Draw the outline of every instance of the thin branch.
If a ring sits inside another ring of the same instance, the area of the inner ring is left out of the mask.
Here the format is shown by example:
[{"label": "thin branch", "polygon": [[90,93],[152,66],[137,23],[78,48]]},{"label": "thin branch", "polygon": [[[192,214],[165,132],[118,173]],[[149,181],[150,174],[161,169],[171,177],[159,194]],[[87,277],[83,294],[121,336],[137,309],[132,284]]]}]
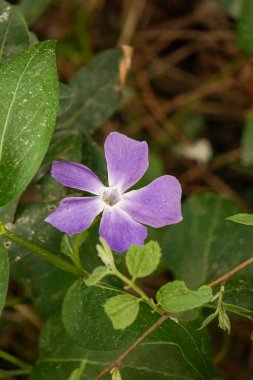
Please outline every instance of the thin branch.
[{"label": "thin branch", "polygon": [[102,371],[99,374],[95,379],[95,380],[99,380],[100,379],[106,375],[115,367],[120,367],[120,366],[125,358],[141,343],[144,339],[159,327],[169,318],[170,314],[170,313],[166,312],[147,330],[145,331],[143,335],[138,338],[125,352],[121,355],[111,364]]},{"label": "thin branch", "polygon": [[226,273],[217,279],[213,281],[210,283],[209,284],[210,287],[214,287],[229,280],[230,278],[248,266],[253,264],[253,257],[252,257],[237,266],[230,271]]}]

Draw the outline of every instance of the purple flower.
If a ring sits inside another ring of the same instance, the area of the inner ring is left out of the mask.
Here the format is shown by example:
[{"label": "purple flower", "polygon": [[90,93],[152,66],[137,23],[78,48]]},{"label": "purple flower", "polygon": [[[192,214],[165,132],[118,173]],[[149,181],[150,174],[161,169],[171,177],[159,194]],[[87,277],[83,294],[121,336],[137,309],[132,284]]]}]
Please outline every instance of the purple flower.
[{"label": "purple flower", "polygon": [[100,179],[87,167],[77,163],[61,161],[54,161],[52,168],[52,177],[63,185],[88,192],[94,195],[87,197],[71,197],[63,199],[58,208],[46,218],[46,221],[61,231],[70,235],[82,232],[90,226],[94,219],[99,213],[103,212],[99,232],[113,250],[119,252],[125,252],[131,244],[143,245],[147,235],[147,229],[143,224],[157,228],[182,221],[181,208],[181,186],[175,177],[167,175],[158,178],[142,189],[125,192],[131,187],[143,176],[148,167],[148,147],[146,142],[140,142],[129,138],[117,132],[113,132],[108,135],[104,146],[108,172],[109,187],[104,186]]}]

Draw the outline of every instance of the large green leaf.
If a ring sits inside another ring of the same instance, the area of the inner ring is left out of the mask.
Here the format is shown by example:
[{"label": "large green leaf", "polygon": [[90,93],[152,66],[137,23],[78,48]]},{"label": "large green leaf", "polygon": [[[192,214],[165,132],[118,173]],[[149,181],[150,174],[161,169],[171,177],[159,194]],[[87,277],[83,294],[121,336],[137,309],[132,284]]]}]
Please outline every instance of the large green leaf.
[{"label": "large green leaf", "polygon": [[0,240],[0,315],[5,304],[5,300],[8,288],[9,272],[9,260],[8,255],[5,248],[4,247],[2,242]]},{"label": "large green leaf", "polygon": [[2,0],[0,0],[0,63],[4,62],[11,57],[15,56],[20,53],[25,49],[29,47],[30,42],[29,32],[23,15],[21,12],[20,8],[16,6],[12,6],[8,3]]},{"label": "large green leaf", "polygon": [[121,98],[121,92],[119,88],[119,63],[123,55],[122,49],[119,48],[109,50],[97,55],[90,63],[75,74],[70,83],[76,94],[74,102],[71,108],[60,118],[59,125],[66,128],[74,125],[80,127],[83,131],[91,133],[111,116],[119,106]]},{"label": "large green leaf", "polygon": [[0,106],[0,186],[0,205],[6,204],[18,196],[26,187],[32,178],[39,166],[45,154],[49,144],[53,130],[57,112],[58,104],[58,84],[55,63],[55,57],[54,42],[49,41],[38,44],[0,66],[0,91],[1,95]]},{"label": "large green leaf", "polygon": [[[163,234],[162,249],[165,255],[165,260],[169,268],[173,270],[176,278],[185,281],[188,287],[193,289],[218,277],[248,258],[252,256],[253,238],[252,228],[233,223],[224,219],[231,215],[239,213],[240,209],[231,201],[218,195],[210,193],[203,193],[198,195],[190,197],[183,206],[183,221],[179,224],[172,226],[163,230]],[[244,273],[253,273],[252,268],[247,268]]]},{"label": "large green leaf", "polygon": [[[98,351],[103,351],[123,349],[128,347],[152,325],[159,317],[159,315],[154,314],[146,304],[140,303],[140,311],[137,318],[134,323],[123,331],[114,330],[112,325],[104,310],[103,306],[107,299],[122,293],[118,290],[107,285],[96,286],[92,287],[86,287],[83,281],[77,281],[70,289],[67,294],[64,301],[62,314],[65,327],[69,335],[80,345],[87,349]],[[193,324],[184,325],[173,320],[167,320],[164,324],[151,335],[145,341],[142,353],[142,360],[148,368],[151,364],[146,361],[144,356],[148,355],[152,365],[158,364],[157,372],[162,361],[160,355],[168,360],[172,354],[174,365],[171,370],[172,372],[175,367],[182,376],[179,362],[182,363],[182,357],[184,358],[185,364],[188,363],[192,369],[188,378],[193,379],[204,379],[206,380],[211,378],[211,371],[210,354],[205,334],[196,330],[202,323],[196,320]],[[134,364],[135,358],[134,353],[132,359]],[[160,352],[161,348],[161,354],[157,353],[156,349]]]},{"label": "large green leaf", "polygon": [[[39,257],[34,253],[11,242],[9,251],[11,262],[12,276],[25,287],[27,291],[31,296],[42,318],[46,318],[56,311],[60,307],[62,299],[68,287],[75,279],[72,275],[59,269],[52,264]],[[47,205],[40,203],[33,203],[25,206],[23,210],[19,212],[15,225],[12,226],[11,230],[20,235],[57,255],[59,254],[60,250],[62,234],[57,230],[53,228],[48,224],[44,222],[45,217],[49,214],[50,210]]]},{"label": "large green leaf", "polygon": [[[162,340],[157,335],[157,340],[144,341],[133,353],[128,356],[121,366],[121,372],[123,380],[154,380],[181,379],[188,380],[211,379],[211,370],[209,366],[209,360],[206,356],[206,363],[209,368],[195,367],[194,362],[203,350],[210,348],[207,343],[206,335],[202,332],[198,334],[198,340],[195,336],[188,348],[193,350],[192,353],[193,360],[189,359],[181,349],[180,345],[174,343],[172,339]],[[61,323],[60,317],[55,315],[46,325],[42,334],[40,342],[40,353],[39,358],[32,372],[31,380],[60,380],[67,379],[73,371],[82,365],[85,366],[81,379],[94,379],[98,373],[120,355],[120,351],[95,352],[86,350],[85,348],[77,344],[68,336]],[[199,347],[194,346],[194,342],[199,343]],[[189,338],[192,337],[192,333],[189,329]],[[162,327],[158,335],[164,332]],[[110,379],[110,376],[105,376],[105,379]],[[205,353],[212,355],[209,351]]]}]

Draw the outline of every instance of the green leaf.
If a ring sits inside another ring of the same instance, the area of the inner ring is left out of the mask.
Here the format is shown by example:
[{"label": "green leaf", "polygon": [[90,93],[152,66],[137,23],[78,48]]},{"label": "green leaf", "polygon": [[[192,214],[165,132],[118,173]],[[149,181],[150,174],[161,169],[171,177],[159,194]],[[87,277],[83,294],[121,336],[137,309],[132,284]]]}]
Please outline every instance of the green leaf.
[{"label": "green leaf", "polygon": [[72,105],[75,99],[76,94],[75,93],[74,89],[67,85],[63,83],[59,83],[59,109],[58,116],[60,116],[64,114]]},{"label": "green leaf", "polygon": [[0,315],[2,311],[4,306],[7,292],[8,288],[9,274],[9,260],[8,255],[1,241],[0,242]]},{"label": "green leaf", "polygon": [[[9,242],[9,252],[11,263],[11,272],[14,279],[26,288],[26,290],[33,300],[36,308],[43,319],[47,318],[61,307],[62,300],[69,286],[76,279],[72,275],[59,269],[52,264],[44,260],[32,252],[13,243]],[[43,221],[49,212],[49,206],[42,203],[35,203],[24,206],[17,215],[16,223],[10,228],[13,232],[56,254],[59,255],[61,244],[62,234]]]},{"label": "green leaf", "polygon": [[97,127],[101,126],[115,111],[118,107],[121,99],[121,93],[119,87],[119,64],[123,54],[121,47],[116,49],[111,49],[97,55],[90,63],[75,74],[71,80],[70,84],[76,94],[74,103],[70,109],[60,118],[59,123],[61,128],[67,128],[74,125],[79,127],[83,131],[90,133],[93,133]]},{"label": "green leaf", "polygon": [[85,240],[87,236],[87,231],[83,231],[83,233],[77,234],[70,236],[66,234],[63,237],[61,243],[61,252],[70,257],[74,255],[76,249],[79,249]]},{"label": "green leaf", "polygon": [[[183,204],[183,221],[179,224],[163,229],[162,244],[162,248],[168,268],[173,271],[176,279],[183,280],[190,288],[194,289],[203,284],[208,283],[222,275],[240,263],[252,256],[253,238],[252,229],[224,220],[230,215],[236,214],[240,212],[240,208],[231,201],[218,195],[210,193],[203,193],[191,197]],[[253,274],[253,267],[249,267],[244,270],[244,274]]]},{"label": "green leaf", "polygon": [[101,267],[94,268],[96,269],[93,271],[85,282],[87,286],[93,286],[97,284],[100,281],[107,275],[111,273],[110,272],[107,267],[103,266],[99,266]]},{"label": "green leaf", "polygon": [[[122,294],[120,291],[108,285],[101,285],[90,287],[85,286],[84,281],[77,281],[69,290],[63,303],[62,316],[65,328],[70,337],[79,345],[87,349],[98,351],[102,351],[117,350],[126,349],[131,345],[150,327],[159,319],[159,315],[153,313],[147,305],[142,302],[140,304],[140,310],[137,318],[131,326],[124,330],[115,330],[105,312],[103,306],[109,298]],[[197,320],[185,323],[177,323],[170,319],[165,322],[144,341],[140,351],[136,350],[134,356],[124,363],[127,366],[136,365],[135,359],[140,358],[142,363],[138,362],[138,366],[142,367],[144,363],[150,370],[150,377],[155,375],[152,368],[159,368],[162,372],[178,375],[183,375],[185,370],[185,376],[192,380],[197,378],[206,380],[212,378],[212,374],[211,353],[206,334],[204,330],[197,331],[197,328],[201,325],[201,321]],[[126,372],[131,380],[131,375],[135,375],[138,380],[140,373],[136,368],[134,372]],[[172,362],[167,358],[173,358]],[[125,379],[123,370],[122,377]],[[191,369],[189,374],[189,369],[188,364]],[[103,355],[103,360],[106,360]],[[143,379],[146,379],[143,374]],[[170,367],[167,360],[169,360]]]},{"label": "green leaf", "polygon": [[252,150],[253,142],[253,115],[249,113],[246,119],[243,131],[242,140],[242,160],[244,164],[248,166],[253,164],[253,148]]},{"label": "green leaf", "polygon": [[0,61],[1,63],[6,61],[10,58],[15,56],[30,46],[30,41],[29,32],[25,20],[19,7],[10,5],[10,4],[4,1],[0,0]]},{"label": "green leaf", "polygon": [[138,315],[139,311],[139,303],[140,299],[130,295],[126,294],[121,294],[108,299],[104,305],[105,312],[110,319],[113,325],[114,329],[119,330],[123,330],[127,327],[131,325],[136,319]]},{"label": "green leaf", "polygon": [[226,218],[226,220],[229,220],[238,223],[246,225],[253,225],[253,214],[240,213]]},{"label": "green leaf", "polygon": [[0,179],[1,183],[0,196],[0,206],[5,205],[18,196],[26,187],[37,170],[45,154],[49,144],[53,130],[58,106],[58,84],[55,63],[55,59],[54,42],[50,41],[38,44],[16,57],[10,60],[5,64],[0,66],[0,90],[1,96],[0,119]]},{"label": "green leaf", "polygon": [[159,264],[161,256],[161,252],[158,242],[150,241],[142,247],[137,245],[132,245],[128,251],[126,255],[126,264],[129,272],[134,279],[148,276],[155,271]]},{"label": "green leaf", "polygon": [[68,379],[69,380],[81,380],[82,378],[82,376],[84,372],[84,370],[87,364],[87,360],[85,358],[81,363],[79,368],[78,368],[73,371]]},{"label": "green leaf", "polygon": [[241,11],[237,26],[237,44],[240,50],[244,52],[249,54],[253,53],[253,25],[252,21],[253,17],[253,4],[252,0],[244,0]]},{"label": "green leaf", "polygon": [[[243,315],[252,319],[253,319],[253,305],[252,301],[253,297],[253,277],[251,277],[240,274],[228,281],[225,287],[224,298],[224,302],[226,310],[229,311],[237,312],[237,314],[241,313]],[[241,310],[237,309],[240,308]]]},{"label": "green leaf", "polygon": [[50,0],[35,0],[37,1],[31,0],[21,0],[20,4],[22,8],[22,10],[29,25],[34,23],[39,17],[46,9],[50,3],[52,1]]},{"label": "green leaf", "polygon": [[[208,380],[212,379],[211,357],[211,350],[204,330],[196,332],[196,325],[192,325],[185,330],[172,321],[168,321],[164,326],[160,327],[159,331],[153,333],[155,337],[153,340],[146,340],[136,348],[133,355],[129,355],[123,362],[121,366],[122,379],[127,380],[151,380],[155,379],[160,380],[174,379],[197,380]],[[84,348],[73,341],[66,332],[62,325],[60,316],[54,315],[46,324],[41,334],[39,359],[32,371],[31,380],[62,380],[68,378],[85,361],[86,365],[81,379],[94,379],[100,372],[117,358],[123,351],[89,351]],[[93,329],[100,324],[95,315],[93,317]],[[104,315],[107,322],[110,323],[106,315]],[[110,327],[114,334],[118,333]],[[137,335],[141,333],[138,329]],[[104,331],[107,325],[103,326]]]},{"label": "green leaf", "polygon": [[184,311],[193,309],[201,306],[211,300],[212,296],[212,290],[210,286],[205,285],[194,291],[188,289],[183,281],[179,281],[175,280],[177,281],[170,282],[161,287],[158,291],[157,296],[157,300],[164,310],[171,312],[171,313]]},{"label": "green leaf", "polygon": [[19,199],[15,199],[15,200],[11,202],[4,206],[0,207],[0,219],[4,224],[6,223],[13,222],[16,211],[19,201]]}]

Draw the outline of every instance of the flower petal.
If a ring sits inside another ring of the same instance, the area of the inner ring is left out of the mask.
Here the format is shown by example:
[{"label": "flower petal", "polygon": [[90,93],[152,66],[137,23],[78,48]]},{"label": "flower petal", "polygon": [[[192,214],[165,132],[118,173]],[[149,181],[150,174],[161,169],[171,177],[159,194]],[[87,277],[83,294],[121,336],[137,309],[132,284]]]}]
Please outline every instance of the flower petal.
[{"label": "flower petal", "polygon": [[97,197],[72,197],[63,199],[58,208],[44,220],[49,223],[57,229],[70,235],[76,234],[81,232],[88,228],[93,221],[96,216],[102,211],[104,206],[104,202]]},{"label": "flower petal", "polygon": [[52,167],[52,177],[59,182],[65,186],[89,192],[98,195],[103,190],[104,186],[99,178],[87,167],[81,164],[76,163],[67,161],[54,161]]},{"label": "flower petal", "polygon": [[99,232],[101,236],[107,241],[112,250],[119,252],[124,252],[129,248],[131,244],[143,245],[145,240],[147,236],[147,230],[146,228],[129,217],[125,212],[114,206],[112,207],[106,206],[103,213]]},{"label": "flower petal", "polygon": [[105,155],[107,163],[109,187],[117,186],[123,192],[132,186],[141,178],[148,168],[148,147],[145,141],[141,142],[137,141],[117,132],[111,132],[106,139],[104,149],[105,147]]},{"label": "flower petal", "polygon": [[182,220],[181,207],[181,185],[175,177],[167,175],[158,178],[147,186],[141,189],[131,191],[123,195],[123,200],[117,204],[124,211],[132,218],[138,222],[149,225],[153,227],[160,227],[171,224],[180,222]]}]

